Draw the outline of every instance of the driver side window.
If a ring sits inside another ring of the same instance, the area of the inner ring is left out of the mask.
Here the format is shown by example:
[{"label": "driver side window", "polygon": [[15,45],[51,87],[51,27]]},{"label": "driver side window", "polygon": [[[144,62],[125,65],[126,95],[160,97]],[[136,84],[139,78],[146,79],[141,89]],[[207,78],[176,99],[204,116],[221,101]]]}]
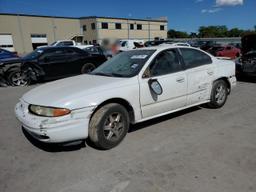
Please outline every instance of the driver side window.
[{"label": "driver side window", "polygon": [[147,69],[144,74],[145,77],[151,77],[164,75],[180,71],[181,70],[182,70],[176,51],[175,49],[164,51],[157,55],[156,57]]}]

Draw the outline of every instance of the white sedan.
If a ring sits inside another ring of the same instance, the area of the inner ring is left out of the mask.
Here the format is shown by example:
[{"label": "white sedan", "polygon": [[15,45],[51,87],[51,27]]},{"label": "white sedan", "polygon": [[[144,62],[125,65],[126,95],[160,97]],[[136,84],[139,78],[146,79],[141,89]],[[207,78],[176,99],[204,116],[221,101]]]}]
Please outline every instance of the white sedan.
[{"label": "white sedan", "polygon": [[224,105],[229,94],[236,83],[234,62],[227,60],[220,60],[201,50],[195,48],[169,45],[139,49],[120,53],[97,68],[90,74],[81,75],[52,82],[38,87],[24,94],[15,107],[15,113],[25,130],[37,139],[44,142],[59,143],[86,139],[87,137],[98,147],[104,149],[109,149],[114,147],[120,143],[126,135],[130,125],[191,107],[206,103],[213,108],[219,108]]}]

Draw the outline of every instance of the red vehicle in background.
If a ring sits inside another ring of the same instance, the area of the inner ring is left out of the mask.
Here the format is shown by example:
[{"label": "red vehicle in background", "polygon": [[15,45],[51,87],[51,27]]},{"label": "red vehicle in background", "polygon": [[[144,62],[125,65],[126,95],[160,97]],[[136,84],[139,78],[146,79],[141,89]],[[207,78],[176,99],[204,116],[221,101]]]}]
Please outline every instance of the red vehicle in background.
[{"label": "red vehicle in background", "polygon": [[240,56],[241,52],[241,50],[233,46],[229,45],[217,45],[219,46],[214,46],[207,51],[209,52],[213,55],[219,57],[228,57],[232,59],[234,59]]}]

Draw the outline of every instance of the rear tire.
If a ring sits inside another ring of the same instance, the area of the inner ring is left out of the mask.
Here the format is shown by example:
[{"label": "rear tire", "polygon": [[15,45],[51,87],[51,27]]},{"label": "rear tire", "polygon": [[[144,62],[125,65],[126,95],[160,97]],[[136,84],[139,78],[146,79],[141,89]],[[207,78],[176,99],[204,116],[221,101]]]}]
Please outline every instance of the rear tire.
[{"label": "rear tire", "polygon": [[112,148],[116,146],[123,140],[127,133],[129,128],[129,116],[127,111],[122,105],[115,103],[111,103],[105,105],[96,111],[92,117],[89,126],[89,138],[97,148],[106,150]]},{"label": "rear tire", "polygon": [[83,74],[92,72],[95,68],[96,68],[94,64],[90,63],[85,63],[87,64],[84,64],[81,70],[82,75]]},{"label": "rear tire", "polygon": [[214,81],[211,93],[210,102],[208,104],[209,107],[212,108],[220,108],[224,105],[226,101],[228,96],[228,92],[227,83],[225,81],[221,80]]}]

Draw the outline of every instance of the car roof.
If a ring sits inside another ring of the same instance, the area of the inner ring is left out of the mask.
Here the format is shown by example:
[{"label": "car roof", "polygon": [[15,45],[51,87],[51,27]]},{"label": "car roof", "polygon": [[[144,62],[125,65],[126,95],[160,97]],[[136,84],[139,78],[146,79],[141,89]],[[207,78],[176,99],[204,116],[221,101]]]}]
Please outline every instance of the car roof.
[{"label": "car roof", "polygon": [[69,48],[74,49],[82,50],[76,47],[70,46],[48,46],[39,48],[37,48],[43,50],[47,50],[62,49],[66,49],[68,48],[71,49]]},{"label": "car roof", "polygon": [[183,48],[198,49],[196,48],[185,46],[178,45],[168,44],[160,44],[162,45],[147,47],[140,48],[137,50],[159,50],[159,51],[167,49],[176,48]]}]

